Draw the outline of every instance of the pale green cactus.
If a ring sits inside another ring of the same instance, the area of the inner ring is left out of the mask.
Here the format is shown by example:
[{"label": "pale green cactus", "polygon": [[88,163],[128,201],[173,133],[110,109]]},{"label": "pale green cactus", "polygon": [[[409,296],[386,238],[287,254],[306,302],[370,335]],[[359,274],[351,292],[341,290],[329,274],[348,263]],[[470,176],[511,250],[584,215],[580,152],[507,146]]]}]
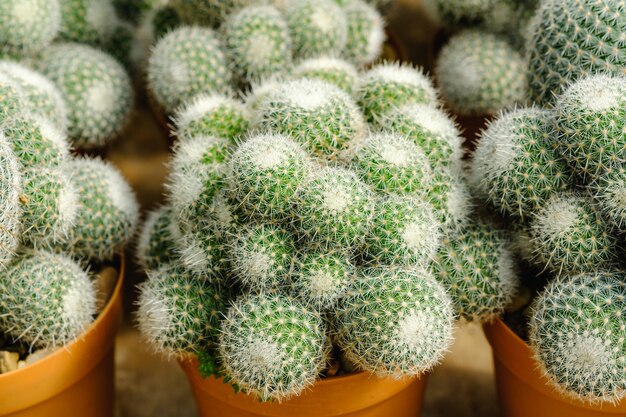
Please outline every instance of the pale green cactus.
[{"label": "pale green cactus", "polygon": [[62,12],[62,21],[61,25],[60,38],[67,41],[72,41],[94,45],[102,45],[112,36],[117,20],[115,9],[111,0],[59,0]]},{"label": "pale green cactus", "polygon": [[241,8],[254,3],[252,0],[171,0],[170,3],[178,13],[181,19],[188,24],[195,24],[212,27],[218,27],[229,14]]},{"label": "pale green cactus", "polygon": [[363,66],[371,63],[380,56],[385,38],[384,25],[383,19],[379,12],[373,6],[362,0],[348,0],[343,8],[346,16],[347,26],[347,40],[346,45],[343,51],[343,55],[352,62],[359,66]]},{"label": "pale green cactus", "polygon": [[474,25],[480,23],[495,5],[498,0],[422,0],[423,9],[429,18],[439,24],[447,26],[461,26]]},{"label": "pale green cactus", "polygon": [[16,81],[0,72],[0,120],[6,120],[6,119],[18,116],[29,110],[29,106],[25,96]]},{"label": "pale green cactus", "polygon": [[342,59],[326,56],[321,56],[303,60],[296,65],[292,71],[292,76],[297,79],[305,78],[316,79],[330,83],[336,86],[348,94],[353,94],[358,84],[359,76],[355,67],[350,63]]},{"label": "pale green cactus", "polygon": [[471,192],[464,179],[449,169],[443,168],[437,169],[429,186],[426,191],[426,198],[433,208],[436,215],[444,230],[454,229],[464,226],[468,221],[471,215],[474,205]]},{"label": "pale green cactus", "polygon": [[19,162],[12,150],[10,144],[0,131],[0,246],[0,267],[4,268],[13,258],[21,240],[21,224],[22,211],[20,199],[22,176]]},{"label": "pale green cactus", "polygon": [[178,257],[176,251],[176,245],[177,241],[180,237],[180,232],[174,219],[171,207],[167,206],[161,206],[148,212],[140,230],[137,240],[135,254],[138,264],[145,270],[151,270],[158,269],[160,265],[175,261]]},{"label": "pale green cactus", "polygon": [[618,230],[623,231],[626,229],[626,171],[623,167],[608,172],[600,177],[588,187],[592,192],[600,210],[606,220]]},{"label": "pale green cactus", "polygon": [[17,58],[34,55],[49,45],[58,34],[61,26],[61,9],[59,0],[5,0],[0,3],[0,56],[5,55]]}]

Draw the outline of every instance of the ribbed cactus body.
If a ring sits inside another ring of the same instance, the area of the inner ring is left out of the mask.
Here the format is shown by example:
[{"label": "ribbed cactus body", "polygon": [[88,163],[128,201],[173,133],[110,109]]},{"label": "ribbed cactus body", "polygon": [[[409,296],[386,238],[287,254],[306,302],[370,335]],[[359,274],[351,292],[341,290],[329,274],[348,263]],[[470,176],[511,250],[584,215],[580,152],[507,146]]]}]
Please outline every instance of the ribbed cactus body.
[{"label": "ribbed cactus body", "polygon": [[141,227],[137,240],[137,245],[135,254],[138,264],[145,270],[153,270],[157,269],[162,265],[177,260],[176,245],[176,240],[180,237],[180,233],[175,222],[171,207],[167,206],[161,206],[148,212],[146,218]]},{"label": "ribbed cactus body", "polygon": [[65,256],[40,251],[19,256],[9,269],[0,276],[0,327],[5,333],[34,347],[49,348],[63,346],[80,336],[91,322],[95,313],[95,293],[88,275],[78,264]]},{"label": "ribbed cactus body", "polygon": [[385,38],[383,18],[377,10],[373,6],[361,0],[348,0],[343,9],[346,15],[347,27],[347,40],[343,55],[352,62],[360,66],[366,65],[374,61],[380,55]]},{"label": "ribbed cactus body", "polygon": [[326,339],[322,321],[319,315],[311,312],[294,300],[279,296],[257,295],[249,295],[241,298],[230,308],[223,322],[219,340],[219,353],[226,377],[239,388],[264,400],[275,400],[280,401],[299,394],[312,385],[325,365],[325,349]]},{"label": "ribbed cactus body", "polygon": [[88,46],[74,43],[60,43],[47,49],[38,62],[38,69],[53,81],[61,91],[68,107],[69,113],[68,134],[73,145],[80,148],[88,148],[101,147],[119,133],[129,119],[133,104],[133,96],[130,78],[121,65],[109,55],[102,51]]},{"label": "ribbed cactus body", "polygon": [[501,110],[522,102],[526,99],[526,74],[525,63],[521,54],[510,45],[507,40],[497,35],[477,30],[467,30],[452,37],[442,49],[437,59],[435,73],[443,97],[448,105],[458,114],[469,115],[494,114]]},{"label": "ribbed cactus body", "polygon": [[0,55],[5,54],[17,58],[26,55],[32,55],[40,51],[50,44],[57,35],[61,24],[61,8],[58,0],[5,0],[0,5]]},{"label": "ribbed cactus body", "polygon": [[13,152],[11,146],[2,133],[0,133],[0,246],[0,267],[5,267],[12,259],[19,245],[21,237],[21,215],[22,217],[20,198],[22,178],[20,166],[17,158]]},{"label": "ribbed cactus body", "polygon": [[0,125],[0,129],[10,144],[22,168],[26,169],[57,166],[68,160],[70,156],[69,145],[64,134],[46,119],[41,117],[17,117],[6,121]]},{"label": "ribbed cactus body", "polygon": [[626,65],[626,59],[621,52],[623,48],[622,33],[626,32],[626,5],[619,1],[605,0],[551,0],[541,2],[532,26],[532,36],[528,43],[528,51],[529,95],[532,100],[542,105],[553,103],[556,96],[571,83],[584,76],[600,72],[623,73]]},{"label": "ribbed cactus body", "polygon": [[352,283],[347,295],[340,303],[334,318],[336,329],[335,340],[345,357],[361,369],[384,376],[419,375],[435,366],[441,359],[451,343],[454,317],[452,304],[442,285],[435,280],[430,272],[419,268],[413,269],[373,268],[359,271],[359,277]]},{"label": "ribbed cactus body", "polygon": [[517,109],[502,115],[488,126],[482,133],[477,145],[472,164],[473,175],[480,179],[480,189],[490,203],[501,212],[527,220],[532,218],[532,214],[543,205],[554,194],[565,191],[573,185],[572,175],[557,149],[555,122],[553,112],[532,107]]},{"label": "ribbed cactus body", "polygon": [[504,309],[512,299],[516,291],[518,279],[515,269],[515,261],[510,251],[504,233],[487,223],[473,221],[463,227],[448,233],[443,239],[434,261],[431,265],[431,269],[437,279],[447,288],[455,310],[460,317],[470,321],[489,321],[503,313]]},{"label": "ribbed cactus body", "polygon": [[626,336],[626,322],[623,314],[626,307],[626,289],[624,273],[613,273],[593,272],[570,277],[561,277],[549,283],[547,288],[540,294],[533,305],[530,320],[530,343],[536,358],[545,374],[554,387],[568,396],[586,402],[616,402],[625,398],[626,384],[624,377],[624,358],[626,354],[623,341]]},{"label": "ribbed cactus body", "polygon": [[227,19],[221,29],[228,57],[238,78],[244,82],[257,81],[270,76],[288,71],[291,65],[292,53],[291,39],[286,21],[278,10],[271,6],[258,5],[244,8]]},{"label": "ribbed cactus body", "polygon": [[321,56],[307,59],[300,62],[292,71],[292,76],[299,79],[303,78],[318,79],[334,85],[349,94],[353,94],[357,85],[359,77],[356,68],[348,62],[339,58]]},{"label": "ribbed cactus body", "polygon": [[157,351],[179,358],[192,355],[211,346],[216,341],[222,313],[226,310],[224,295],[209,281],[190,273],[175,262],[162,264],[159,268],[148,271],[148,279],[138,286],[139,292],[137,319],[139,328],[142,334]]},{"label": "ribbed cactus body", "polygon": [[62,16],[62,21],[60,34],[60,38],[67,41],[72,41],[94,45],[103,45],[113,33],[115,21],[117,20],[115,13],[115,9],[111,0],[58,0],[61,4]]},{"label": "ribbed cactus body", "polygon": [[148,68],[148,81],[150,90],[159,104],[169,113],[173,112],[177,107],[198,94],[207,93],[225,94],[231,91],[231,74],[228,68],[226,58],[221,46],[214,32],[208,28],[189,26],[182,26],[173,30],[161,38],[157,43],[149,59]]}]

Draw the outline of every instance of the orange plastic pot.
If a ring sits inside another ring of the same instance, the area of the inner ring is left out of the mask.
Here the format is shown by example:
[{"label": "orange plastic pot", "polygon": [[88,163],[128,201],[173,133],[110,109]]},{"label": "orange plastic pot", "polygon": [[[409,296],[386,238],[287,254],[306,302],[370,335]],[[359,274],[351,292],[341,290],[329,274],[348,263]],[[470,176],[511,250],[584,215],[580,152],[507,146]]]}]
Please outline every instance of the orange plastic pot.
[{"label": "orange plastic pot", "polygon": [[493,323],[484,325],[483,329],[492,347],[500,408],[502,417],[609,417],[626,416],[626,402],[622,402],[616,405],[606,404],[593,405],[565,397],[553,388],[541,374],[533,357],[530,347],[499,319],[495,319]]},{"label": "orange plastic pot", "polygon": [[0,416],[5,417],[112,417],[114,412],[114,340],[122,315],[122,302],[121,291],[123,282],[124,261],[122,257],[120,272],[112,295],[107,305],[82,337],[42,359],[21,369],[0,375]]},{"label": "orange plastic pot", "polygon": [[203,379],[198,370],[197,360],[179,362],[190,382],[200,417],[242,417],[265,416],[288,417],[328,417],[332,416],[359,417],[416,417],[420,414],[426,377],[401,379],[379,378],[363,372],[328,378],[316,382],[312,388],[301,395],[280,403],[257,401],[254,396],[241,393],[235,393],[233,387],[213,377]]}]

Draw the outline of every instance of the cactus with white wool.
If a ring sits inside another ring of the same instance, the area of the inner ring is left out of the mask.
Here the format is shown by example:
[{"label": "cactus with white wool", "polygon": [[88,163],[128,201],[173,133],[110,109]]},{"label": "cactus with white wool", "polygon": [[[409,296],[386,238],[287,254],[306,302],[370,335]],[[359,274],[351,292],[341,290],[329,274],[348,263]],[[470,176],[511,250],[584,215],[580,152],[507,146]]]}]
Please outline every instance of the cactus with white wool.
[{"label": "cactus with white wool", "polygon": [[13,58],[20,58],[34,55],[50,45],[58,34],[61,27],[61,6],[59,0],[5,0],[0,5],[0,56],[7,56]]},{"label": "cactus with white wool", "polygon": [[343,8],[346,16],[347,26],[347,39],[343,54],[345,57],[356,65],[363,66],[371,63],[380,55],[384,39],[385,41],[384,24],[383,19],[379,12],[371,5],[361,0],[347,0]]},{"label": "cactus with white wool", "polygon": [[174,220],[171,207],[167,206],[161,206],[148,212],[139,232],[135,254],[138,264],[145,270],[157,269],[161,265],[176,260],[176,241],[180,236],[180,232]]},{"label": "cactus with white wool", "polygon": [[21,236],[21,221],[22,211],[20,199],[22,176],[19,162],[4,135],[0,133],[0,245],[0,266],[5,267],[11,260],[14,256],[20,242]]},{"label": "cactus with white wool", "polygon": [[291,74],[294,78],[299,79],[303,78],[316,79],[327,82],[334,85],[349,94],[353,93],[357,85],[359,77],[357,70],[352,64],[345,60],[330,56],[321,56],[303,60],[294,67]]}]

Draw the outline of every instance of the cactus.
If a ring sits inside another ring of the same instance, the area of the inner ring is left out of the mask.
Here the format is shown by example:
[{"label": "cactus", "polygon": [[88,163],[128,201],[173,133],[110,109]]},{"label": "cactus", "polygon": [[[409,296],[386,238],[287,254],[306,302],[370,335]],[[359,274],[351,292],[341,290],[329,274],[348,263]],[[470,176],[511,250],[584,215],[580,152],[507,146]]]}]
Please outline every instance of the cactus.
[{"label": "cactus", "polygon": [[346,297],[342,299],[334,317],[336,329],[335,340],[345,357],[361,369],[383,376],[401,377],[405,375],[419,375],[435,366],[450,346],[452,341],[454,314],[451,301],[441,284],[435,280],[430,272],[424,269],[371,268],[360,271],[358,277],[349,289]]},{"label": "cactus", "polygon": [[343,91],[331,84],[318,80],[302,79],[287,82],[281,85],[275,90],[271,92],[260,102],[255,122],[256,127],[278,133],[289,135],[302,144],[313,154],[331,159],[336,158],[340,152],[348,147],[350,141],[358,142],[364,135],[366,126],[362,116],[353,100]]},{"label": "cactus", "polygon": [[5,54],[12,57],[18,58],[35,54],[47,47],[58,34],[61,24],[61,8],[58,0],[5,0],[0,3],[0,55]]},{"label": "cactus", "polygon": [[311,168],[311,163],[305,151],[289,137],[278,134],[263,134],[250,137],[247,141],[242,143],[233,154],[229,165],[230,171],[227,187],[231,198],[238,203],[238,207],[245,214],[263,219],[274,219],[279,220],[291,216],[295,196],[302,184],[305,176]]},{"label": "cactus", "polygon": [[476,176],[481,179],[479,186],[491,204],[505,214],[519,217],[523,220],[528,220],[553,194],[568,190],[573,183],[573,178],[560,154],[556,150],[554,113],[548,110],[533,107],[517,109],[503,114],[489,125],[480,138],[474,156],[472,167]]},{"label": "cactus", "polygon": [[497,35],[477,30],[467,30],[452,37],[442,49],[437,59],[435,73],[443,98],[454,112],[464,115],[475,115],[494,114],[501,110],[522,102],[526,99],[526,71],[523,56],[503,38]]},{"label": "cactus", "polygon": [[[22,178],[19,162],[12,150],[10,144],[6,139],[0,130],[0,245],[0,268],[5,268],[14,256],[20,242],[21,236],[21,218],[22,214],[20,198]],[[0,97],[2,94],[2,85],[0,80]]]},{"label": "cactus", "polygon": [[4,74],[14,81],[22,93],[30,111],[33,115],[47,118],[51,122],[60,130],[64,132],[67,128],[68,118],[68,108],[59,89],[47,78],[41,74],[21,64],[9,61],[0,61],[0,73]]},{"label": "cactus", "polygon": [[316,249],[308,249],[300,253],[295,263],[292,278],[292,290],[303,303],[318,311],[329,311],[335,307],[340,299],[347,294],[348,285],[355,279],[355,268],[348,255],[340,251],[332,251]]},{"label": "cactus", "polygon": [[145,53],[136,35],[136,28],[130,23],[119,19],[115,24],[111,35],[107,41],[103,44],[103,49],[122,64],[127,71],[132,75],[136,75],[146,58]]},{"label": "cactus", "polygon": [[425,268],[434,257],[439,246],[441,237],[440,225],[431,207],[420,198],[409,196],[403,196],[391,195],[377,200],[374,207],[374,213],[372,227],[366,238],[364,253],[367,260],[374,264],[393,265],[419,265]]},{"label": "cactus", "polygon": [[452,172],[448,169],[441,168],[436,170],[430,185],[426,191],[426,198],[434,210],[434,213],[441,224],[444,230],[453,229],[464,226],[468,221],[473,207],[472,196],[464,180]]},{"label": "cactus", "polygon": [[626,127],[624,107],[626,103],[626,77],[619,75],[600,74],[580,79],[567,88],[558,99],[555,107],[557,112],[557,124],[560,132],[559,139],[560,149],[571,167],[586,181],[597,179],[607,171],[616,168],[620,168],[626,160]]},{"label": "cactus", "polygon": [[65,238],[71,229],[76,219],[78,210],[78,195],[74,185],[67,174],[59,168],[53,169],[43,169],[40,167],[23,172],[21,192],[23,230],[22,231],[22,241],[25,245],[39,249],[45,249],[54,247],[56,243]]},{"label": "cactus", "polygon": [[271,291],[286,287],[290,282],[295,253],[295,247],[292,236],[281,227],[268,224],[259,224],[257,225],[249,225],[238,230],[233,235],[229,250],[233,269],[239,282],[245,287],[254,291]]},{"label": "cactus", "polygon": [[272,400],[281,401],[297,395],[311,387],[325,365],[326,337],[320,316],[308,310],[295,301],[278,295],[249,295],[239,299],[229,309],[223,322],[219,340],[219,355],[226,378],[244,392],[257,396],[260,400]]},{"label": "cactus", "polygon": [[173,112],[182,103],[201,93],[210,93],[225,94],[230,92],[231,74],[228,68],[226,58],[215,34],[210,28],[182,26],[171,31],[159,40],[153,50],[148,62],[148,81],[150,90],[159,104],[169,113]]},{"label": "cactus", "polygon": [[38,69],[53,81],[61,91],[69,109],[69,117],[68,134],[73,145],[80,148],[88,148],[101,147],[119,133],[129,119],[133,104],[132,87],[129,77],[119,63],[109,55],[104,52],[85,45],[70,43],[53,45],[44,52],[38,63]]},{"label": "cactus", "polygon": [[228,18],[221,27],[222,34],[228,57],[238,78],[245,83],[261,80],[269,76],[282,73],[290,68],[292,56],[291,41],[286,21],[278,10],[271,6],[256,5],[244,8]]},{"label": "cactus", "polygon": [[36,251],[18,257],[0,277],[0,328],[15,339],[27,343],[32,347],[48,348],[64,346],[82,334],[93,319],[95,312],[95,292],[88,274],[75,262],[65,256],[41,251]]},{"label": "cactus", "polygon": [[170,0],[171,4],[178,13],[183,21],[189,24],[198,24],[203,26],[216,27],[220,26],[225,17],[231,13],[254,2],[251,0]]},{"label": "cactus", "polygon": [[600,210],[604,217],[613,227],[622,231],[626,230],[626,169],[620,168],[606,173],[588,187],[592,192]]},{"label": "cactus", "polygon": [[255,82],[251,83],[250,88],[247,92],[243,93],[244,104],[251,115],[256,114],[264,100],[277,89],[281,87],[285,81],[282,76],[273,76],[265,79],[259,82]]},{"label": "cactus", "polygon": [[626,30],[626,17],[624,5],[618,1],[576,0],[542,1],[532,24],[532,33],[528,49],[529,96],[533,101],[545,106],[554,103],[554,99],[570,84],[583,76],[600,72],[606,72],[614,74],[623,73],[626,66],[626,58],[621,53],[623,45],[622,35]]},{"label": "cactus", "polygon": [[423,0],[422,5],[424,11],[430,19],[440,24],[447,26],[469,26],[479,24],[495,5],[499,1],[495,0]]},{"label": "cactus", "polygon": [[384,27],[384,23],[381,15],[373,6],[361,0],[349,0],[343,8],[346,16],[347,24],[347,40],[346,45],[343,51],[343,55],[352,62],[360,66],[369,64],[380,56],[385,38]]},{"label": "cactus", "polygon": [[407,104],[415,104],[424,103],[433,106],[437,106],[437,94],[431,80],[420,70],[406,64],[390,63],[384,63],[375,66],[363,74],[356,95],[359,104],[369,122],[379,126],[383,124],[384,115],[391,110]]},{"label": "cactus", "polygon": [[305,78],[316,79],[327,82],[336,86],[348,94],[353,94],[358,82],[358,74],[356,68],[350,63],[342,59],[331,57],[322,56],[302,60],[292,71],[292,76],[297,79]]},{"label": "cactus", "polygon": [[173,119],[175,126],[176,135],[181,141],[197,136],[215,136],[225,138],[234,141],[240,137],[248,130],[250,117],[244,105],[239,101],[226,96],[212,94],[202,94],[187,102],[177,111]]},{"label": "cactus", "polygon": [[459,316],[469,321],[487,322],[503,313],[504,309],[511,301],[516,292],[518,280],[514,260],[504,233],[481,221],[473,221],[462,228],[451,232],[444,237],[435,259],[431,265],[431,269],[436,278],[447,288],[455,310]]},{"label": "cactus", "polygon": [[60,241],[54,248],[69,254],[73,257],[81,260],[102,261],[110,259],[132,238],[138,219],[138,205],[132,190],[117,169],[109,163],[99,159],[78,158],[67,163],[65,167],[78,193],[79,199],[79,206],[76,220],[67,237]]},{"label": "cactus", "polygon": [[163,36],[177,28],[183,24],[179,15],[175,8],[167,2],[166,3],[157,5],[142,15],[137,31],[137,37],[143,47],[147,50]]},{"label": "cactus", "polygon": [[432,170],[428,159],[420,147],[408,139],[401,136],[389,133],[379,133],[371,135],[365,139],[363,143],[358,145],[352,159],[353,168],[360,178],[378,192],[408,194],[422,192],[432,181]]},{"label": "cactus", "polygon": [[176,242],[181,236],[173,217],[172,209],[168,206],[161,206],[148,212],[145,220],[141,228],[137,239],[136,254],[137,263],[145,270],[156,270],[160,265],[175,261],[177,259],[176,248]]},{"label": "cactus", "polygon": [[332,0],[289,0],[286,7],[285,15],[293,45],[294,55],[298,58],[308,58],[332,53],[339,54],[344,50],[348,39],[348,26],[346,16],[341,7]]},{"label": "cactus", "polygon": [[21,115],[26,111],[30,110],[24,94],[17,83],[8,76],[7,76],[0,72],[0,120],[4,120]]},{"label": "cactus", "polygon": [[592,272],[573,276],[563,276],[549,283],[547,288],[540,294],[533,305],[530,320],[530,345],[539,364],[546,377],[557,390],[571,398],[590,403],[607,402],[615,403],[623,399],[626,391],[626,383],[624,379],[624,343],[626,324],[623,313],[626,308],[626,294],[625,277],[623,273]]},{"label": "cactus", "polygon": [[617,259],[615,251],[618,242],[608,224],[602,219],[593,202],[588,196],[571,193],[554,194],[536,214],[531,224],[531,244],[535,251],[535,262],[558,274],[573,274],[594,271],[608,268],[615,264]]},{"label": "cactus", "polygon": [[59,0],[61,4],[62,18],[60,38],[66,41],[71,41],[89,44],[95,46],[102,45],[112,36],[117,18],[115,14],[115,8],[110,0]]},{"label": "cactus", "polygon": [[370,229],[373,201],[373,196],[365,183],[361,182],[355,174],[347,169],[335,167],[324,167],[311,173],[305,181],[295,197],[297,202],[295,210],[297,232],[301,234],[312,244],[319,244],[325,247],[334,247],[349,250],[357,249],[362,245],[365,233]]},{"label": "cactus", "polygon": [[157,351],[164,353],[171,357],[182,358],[195,354],[217,342],[218,328],[222,313],[226,310],[224,296],[209,280],[200,278],[196,275],[190,273],[175,262],[163,264],[160,268],[147,271],[148,279],[138,286],[139,292],[137,316],[138,326],[142,334]]}]

